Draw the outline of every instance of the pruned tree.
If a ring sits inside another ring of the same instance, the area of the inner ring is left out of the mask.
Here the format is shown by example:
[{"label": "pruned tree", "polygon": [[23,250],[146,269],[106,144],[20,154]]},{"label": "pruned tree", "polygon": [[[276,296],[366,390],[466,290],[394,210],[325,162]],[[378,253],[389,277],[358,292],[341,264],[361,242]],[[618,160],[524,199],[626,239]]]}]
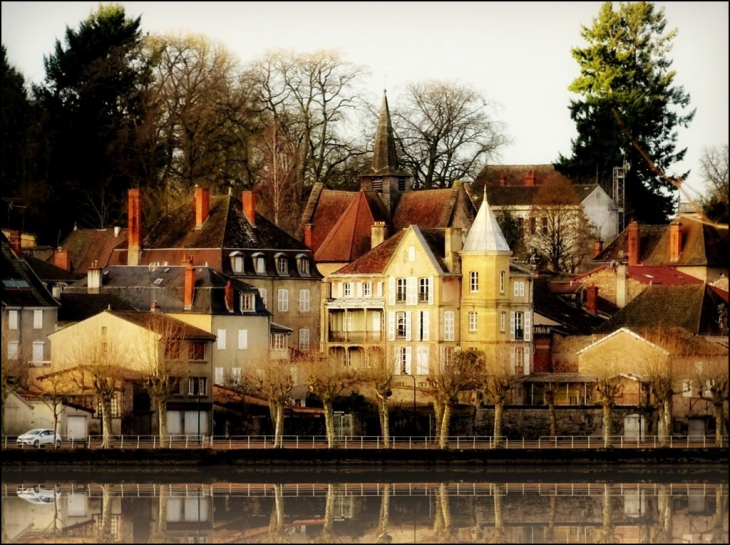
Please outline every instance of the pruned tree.
[{"label": "pruned tree", "polygon": [[544,384],[544,391],[543,389],[545,403],[548,407],[549,423],[549,434],[553,437],[557,435],[557,420],[555,398],[557,392],[558,384],[555,382],[548,382]]},{"label": "pruned tree", "polygon": [[725,359],[713,358],[705,358],[696,364],[695,375],[703,395],[710,402],[715,420],[716,447],[728,446],[723,443],[728,427],[728,407],[730,391],[729,373],[727,361],[727,351],[725,351]]},{"label": "pruned tree", "polygon": [[384,358],[373,357],[368,367],[363,367],[357,371],[359,382],[365,385],[372,390],[377,403],[381,428],[381,434],[383,438],[383,448],[391,448],[390,434],[388,401],[392,394],[393,381],[395,376],[395,372],[392,363],[387,362]]},{"label": "pruned tree", "polygon": [[[60,417],[65,409],[65,405],[69,400],[75,396],[77,392],[74,384],[67,373],[59,372],[43,375],[38,377],[38,383],[42,390],[39,399],[50,409],[53,420],[53,427],[54,433],[59,433],[58,427]],[[58,444],[54,441],[54,448],[58,448]]]},{"label": "pruned tree", "polygon": [[534,226],[534,231],[529,233],[528,244],[553,273],[575,273],[582,264],[590,259],[591,243],[596,237],[585,215],[578,196],[572,184],[566,178],[552,178],[540,186],[532,204],[529,217],[530,227]]},{"label": "pruned tree", "polygon": [[604,446],[609,447],[613,443],[611,438],[613,430],[612,422],[613,416],[613,408],[623,389],[622,383],[624,379],[621,375],[624,369],[625,354],[622,347],[611,346],[602,350],[595,351],[584,357],[580,367],[582,372],[592,375],[594,382],[595,399],[602,406]]},{"label": "pruned tree", "polygon": [[727,225],[730,221],[730,187],[728,170],[730,155],[728,144],[721,146],[712,146],[705,148],[700,158],[701,176],[706,188],[706,193],[702,201],[702,206],[706,215],[713,220]]},{"label": "pruned tree", "polygon": [[394,110],[392,116],[395,132],[401,144],[400,155],[401,166],[413,175],[415,188],[422,189],[449,187],[457,180],[465,178],[474,179],[483,166],[507,141],[502,125],[491,117],[490,110],[492,106],[480,91],[468,85],[442,80],[428,80],[407,84],[404,98]]},{"label": "pruned tree", "polygon": [[289,402],[291,392],[294,386],[294,377],[289,362],[271,358],[265,358],[255,364],[255,368],[252,375],[252,379],[256,389],[264,395],[269,403],[271,418],[274,429],[274,448],[282,448],[284,425],[284,412],[285,404]]},{"label": "pruned tree", "polygon": [[0,401],[0,423],[1,421],[0,431],[5,434],[5,405],[9,396],[17,391],[27,383],[28,375],[28,364],[19,343],[13,345],[15,351],[11,353],[10,348],[11,344],[8,339],[5,330],[7,320],[3,320],[2,348],[1,348]]},{"label": "pruned tree", "polygon": [[288,541],[285,531],[285,523],[284,519],[285,515],[284,506],[283,483],[274,483],[274,498],[269,524],[269,531],[268,535],[269,543],[287,543]]},{"label": "pruned tree", "polygon": [[378,530],[376,536],[375,543],[391,543],[393,538],[389,533],[389,529],[390,499],[392,492],[392,483],[383,483],[380,512],[378,522]]},{"label": "pruned tree", "polygon": [[494,426],[493,431],[494,443],[494,447],[498,448],[502,446],[502,425],[504,406],[508,398],[509,394],[515,386],[519,377],[516,373],[514,366],[506,354],[506,349],[498,349],[495,360],[485,365],[484,370],[484,378],[482,378],[483,390],[486,395],[494,404]]},{"label": "pruned tree", "polygon": [[426,392],[434,401],[434,409],[436,420],[436,435],[440,448],[444,449],[448,448],[449,427],[453,408],[458,402],[461,394],[468,392],[474,392],[482,389],[486,366],[485,354],[480,351],[468,350],[456,352],[450,360],[442,362],[438,365],[430,366]]},{"label": "pruned tree", "polygon": [[334,424],[334,402],[346,389],[357,382],[357,378],[347,367],[343,367],[335,358],[328,358],[313,353],[306,355],[302,363],[309,391],[321,401],[324,409],[326,433],[329,448],[337,448],[337,439]]}]

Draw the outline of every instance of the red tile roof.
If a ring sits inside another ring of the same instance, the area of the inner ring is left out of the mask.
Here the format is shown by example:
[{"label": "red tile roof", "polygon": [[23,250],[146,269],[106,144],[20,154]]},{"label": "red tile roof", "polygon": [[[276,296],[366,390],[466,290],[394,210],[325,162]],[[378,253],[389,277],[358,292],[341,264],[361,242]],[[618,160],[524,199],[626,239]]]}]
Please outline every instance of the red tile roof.
[{"label": "red tile roof", "polygon": [[336,274],[382,274],[387,266],[394,252],[407,230],[403,229],[398,232],[376,247],[368,252],[358,259],[336,271]]},{"label": "red tile roof", "polygon": [[[115,237],[114,228],[108,229],[76,229],[69,234],[67,238],[63,241],[62,248],[69,251],[71,259],[72,272],[78,274],[86,274],[93,261],[97,261],[99,267],[105,268],[109,263],[114,249],[127,241],[127,229],[119,229],[119,235]],[[51,254],[49,261],[54,258]]]},{"label": "red tile roof", "polygon": [[312,223],[312,252],[316,253],[319,248],[344,212],[355,198],[358,193],[347,191],[322,190],[316,203],[315,208],[310,220],[305,223]]},{"label": "red tile roof", "polygon": [[393,215],[393,224],[396,229],[406,228],[412,224],[418,225],[420,229],[431,228],[440,228],[449,227],[461,186],[457,181],[452,188],[427,190],[411,191],[406,192],[400,197]]},{"label": "red tile roof", "polygon": [[[703,284],[701,280],[684,273],[672,267],[664,266],[637,265],[635,266],[627,266],[627,275],[628,277],[644,284],[662,285]],[[588,279],[595,273],[605,270],[613,269],[610,264],[604,264],[596,268],[574,277],[573,283],[581,282]]]}]

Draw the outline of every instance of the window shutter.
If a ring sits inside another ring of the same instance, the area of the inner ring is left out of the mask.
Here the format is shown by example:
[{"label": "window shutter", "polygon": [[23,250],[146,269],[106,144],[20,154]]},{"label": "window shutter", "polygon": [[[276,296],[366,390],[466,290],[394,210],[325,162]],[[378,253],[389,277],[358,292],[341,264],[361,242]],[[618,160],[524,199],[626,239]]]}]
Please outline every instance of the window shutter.
[{"label": "window shutter", "polygon": [[428,304],[433,306],[434,302],[434,278],[429,276],[428,281]]},{"label": "window shutter", "polygon": [[224,384],[224,371],[222,367],[216,367],[215,370],[215,383],[220,385]]},{"label": "window shutter", "polygon": [[428,347],[424,346],[419,346],[417,349],[417,367],[416,374],[422,376],[429,374],[429,351]]},{"label": "window shutter", "polygon": [[444,314],[444,341],[454,341],[454,311],[446,311]]},{"label": "window shutter", "polygon": [[406,282],[406,305],[417,305],[417,279],[414,277],[407,277]]},{"label": "window shutter", "polygon": [[388,311],[388,338],[391,342],[395,340],[395,311]]},{"label": "window shutter", "polygon": [[395,347],[394,352],[394,375],[401,375],[401,351],[404,349],[401,347]]},{"label": "window shutter", "polygon": [[396,295],[396,281],[394,277],[390,277],[389,280],[389,305],[395,305]]},{"label": "window shutter", "polygon": [[224,329],[218,329],[217,336],[217,348],[220,349],[225,349],[226,347],[226,330]]},{"label": "window shutter", "polygon": [[404,314],[406,314],[406,341],[411,341],[412,336],[411,335],[411,311],[408,311]]},{"label": "window shutter", "polygon": [[423,337],[422,338],[423,341],[429,341],[429,311],[422,311],[421,313]]},{"label": "window shutter", "polygon": [[520,296],[524,296],[525,287],[525,283],[524,282],[520,282],[519,285],[519,294]]},{"label": "window shutter", "polygon": [[342,298],[343,296],[343,283],[341,282],[340,281],[337,285],[337,294],[338,298]]},{"label": "window shutter", "polygon": [[9,329],[13,330],[17,330],[18,328],[18,315],[19,315],[17,310],[10,310],[9,313]]},{"label": "window shutter", "polygon": [[519,296],[519,289],[518,282],[515,282],[513,286],[513,295],[515,296]]},{"label": "window shutter", "polygon": [[356,285],[356,296],[359,298],[363,296],[363,286],[361,282],[357,282]]},{"label": "window shutter", "polygon": [[241,350],[247,349],[247,330],[239,330],[238,335],[238,348]]},{"label": "window shutter", "polygon": [[43,310],[34,310],[34,326],[33,324],[34,329],[42,329],[43,325]]},{"label": "window shutter", "polygon": [[531,341],[531,312],[527,310],[524,314],[524,341]]},{"label": "window shutter", "polygon": [[510,312],[510,338],[513,342],[515,339],[515,312],[511,311]]},{"label": "window shutter", "polygon": [[516,365],[516,356],[515,351],[517,350],[513,347],[510,351],[510,369],[512,373],[514,373]]},{"label": "window shutter", "polygon": [[404,348],[405,352],[405,370],[406,374],[410,375],[412,374],[411,355],[411,347],[410,346]]},{"label": "window shutter", "polygon": [[376,292],[378,297],[382,297],[383,295],[383,283],[381,282],[377,282],[377,292]]},{"label": "window shutter", "polygon": [[531,353],[530,347],[526,347],[524,351],[524,375],[527,375],[526,376],[530,374],[530,351]]}]

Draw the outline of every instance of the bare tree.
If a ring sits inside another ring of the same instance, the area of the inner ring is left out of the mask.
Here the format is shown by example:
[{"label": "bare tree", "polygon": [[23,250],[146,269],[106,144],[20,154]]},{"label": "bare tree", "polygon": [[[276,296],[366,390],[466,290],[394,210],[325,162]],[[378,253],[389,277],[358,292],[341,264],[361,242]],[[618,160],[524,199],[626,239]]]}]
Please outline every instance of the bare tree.
[{"label": "bare tree", "polygon": [[407,86],[403,105],[395,108],[392,116],[395,130],[401,144],[401,165],[414,176],[414,183],[417,188],[450,187],[454,181],[464,178],[475,178],[485,162],[494,156],[497,150],[507,142],[501,124],[493,119],[489,113],[490,105],[481,92],[469,86],[449,81],[430,80],[423,82],[411,83]]},{"label": "bare tree", "polygon": [[390,506],[390,497],[392,493],[392,483],[384,483],[383,486],[381,498],[381,504],[379,518],[378,531],[376,535],[375,543],[390,543],[392,540],[392,536],[388,533]]},{"label": "bare tree", "polygon": [[283,484],[279,483],[274,483],[274,500],[270,517],[268,538],[270,543],[287,543],[288,540],[285,534],[284,517],[284,505]]},{"label": "bare tree", "polygon": [[252,377],[256,388],[268,399],[272,422],[274,429],[274,448],[282,448],[284,425],[284,409],[294,385],[294,377],[289,362],[270,358],[266,358],[255,365],[255,370]]},{"label": "bare tree", "polygon": [[728,144],[719,147],[711,146],[705,149],[700,159],[701,171],[701,176],[707,188],[707,192],[702,203],[704,211],[710,218],[725,224],[730,220],[730,206],[729,201],[730,187],[728,169],[730,154]]},{"label": "bare tree", "polygon": [[[67,373],[58,372],[38,377],[38,381],[42,389],[39,399],[51,410],[53,421],[53,427],[54,433],[59,433],[58,424],[61,413],[65,410],[65,405],[76,393],[75,385]],[[58,443],[54,441],[54,448],[58,448]]]},{"label": "bare tree", "polygon": [[[1,354],[0,395],[0,423],[1,421],[0,431],[5,434],[5,404],[9,396],[17,391],[27,383],[28,375],[28,364],[19,343],[12,346],[18,346],[16,353],[9,353],[10,342],[8,340],[3,330]],[[6,320],[3,320],[3,328],[7,327]]]},{"label": "bare tree", "polygon": [[482,389],[485,366],[485,355],[479,351],[468,350],[456,352],[450,360],[443,362],[439,365],[431,366],[427,380],[428,387],[426,392],[434,401],[434,407],[437,428],[436,435],[438,439],[440,448],[444,449],[448,448],[449,425],[453,408],[457,403],[461,394]]},{"label": "bare tree", "polygon": [[484,391],[494,404],[494,426],[493,430],[494,444],[495,448],[502,447],[502,423],[504,406],[510,392],[514,387],[518,378],[515,371],[514,367],[506,356],[505,350],[499,350],[494,361],[486,365],[484,370],[485,374],[485,379],[483,383]]},{"label": "bare tree", "polygon": [[343,366],[333,358],[322,357],[316,354],[308,354],[303,364],[309,391],[323,403],[328,448],[334,448],[338,445],[334,425],[334,410],[333,405],[336,398],[341,395],[346,388],[354,384],[358,380],[349,369]]},{"label": "bare tree", "polygon": [[613,408],[622,390],[623,377],[621,376],[626,355],[623,347],[610,346],[601,350],[596,350],[585,355],[581,364],[581,371],[594,376],[594,384],[595,398],[602,407],[603,417],[603,424],[604,446],[607,447],[611,446]]},{"label": "bare tree", "polygon": [[717,358],[708,358],[696,364],[696,379],[699,383],[700,388],[712,407],[716,425],[716,446],[720,447],[724,446],[723,439],[727,432],[728,426],[728,408],[730,388],[728,364],[726,359],[723,361]]},{"label": "bare tree", "polygon": [[383,448],[391,448],[389,425],[389,413],[388,400],[392,394],[392,388],[395,375],[393,365],[383,359],[385,358],[372,358],[369,366],[358,370],[358,381],[370,388],[373,392],[377,403],[381,428],[381,434],[383,438]]}]

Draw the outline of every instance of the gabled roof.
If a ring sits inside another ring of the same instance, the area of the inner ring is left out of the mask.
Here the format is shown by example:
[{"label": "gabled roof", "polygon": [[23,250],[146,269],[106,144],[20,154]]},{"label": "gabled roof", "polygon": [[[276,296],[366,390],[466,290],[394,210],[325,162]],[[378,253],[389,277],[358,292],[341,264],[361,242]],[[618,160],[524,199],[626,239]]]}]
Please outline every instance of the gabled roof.
[{"label": "gabled roof", "polygon": [[371,249],[371,232],[373,223],[377,221],[388,222],[388,215],[380,198],[372,191],[360,190],[355,196],[319,247],[314,256],[316,262],[351,262]]},{"label": "gabled roof", "polygon": [[470,229],[462,251],[463,253],[480,252],[511,252],[502,232],[486,198],[484,198],[478,212],[475,220]]},{"label": "gabled roof", "polygon": [[[109,263],[113,250],[126,242],[127,238],[127,228],[119,229],[119,234],[115,236],[115,229],[74,229],[62,243],[62,248],[70,253],[72,273],[85,274],[94,261],[98,261],[98,266],[104,267]],[[53,260],[53,254],[49,259]]]},{"label": "gabled roof", "polygon": [[708,287],[703,284],[689,284],[687,285],[654,285],[647,288],[611,318],[596,329],[596,333],[609,333],[623,327],[634,329],[681,327],[693,334],[708,335],[717,335],[722,333],[718,322],[718,307],[722,300]]},{"label": "gabled roof", "polygon": [[604,336],[587,346],[577,352],[578,355],[593,349],[595,347],[608,341],[619,334],[627,334],[636,339],[656,349],[668,354],[668,352],[663,348],[649,341],[628,328],[623,327],[614,331],[608,335]]},{"label": "gabled roof", "polygon": [[182,339],[191,339],[212,341],[216,340],[216,336],[208,332],[179,320],[163,314],[149,312],[131,311],[103,311],[108,314],[127,321],[136,325],[154,332],[165,331],[177,332]]},{"label": "gabled roof", "polygon": [[[684,273],[672,267],[664,266],[648,266],[638,265],[636,266],[627,266],[627,277],[644,284],[659,285],[702,284],[702,280]],[[586,280],[596,273],[605,270],[614,270],[610,264],[606,263],[591,270],[574,277],[574,285],[580,286],[581,282]]]},{"label": "gabled roof", "polygon": [[549,281],[541,276],[534,279],[533,294],[534,312],[546,317],[561,325],[560,329],[566,333],[584,335],[590,334],[594,328],[603,323],[604,319],[569,304],[552,292]]},{"label": "gabled roof", "polygon": [[[464,184],[460,181],[456,181],[451,188],[411,191],[407,191],[401,195],[394,212],[392,221],[395,229],[407,228],[411,224],[418,225],[421,229],[436,228],[443,228],[451,226],[455,210],[460,194],[464,189]],[[476,209],[464,191],[464,201],[475,213]]]},{"label": "gabled roof", "polygon": [[24,258],[16,255],[11,248],[10,243],[5,234],[0,234],[0,293],[0,301],[4,306],[37,307],[58,307],[58,303],[53,297],[44,284],[33,271]]},{"label": "gabled roof", "polygon": [[383,274],[394,253],[407,230],[403,229],[398,232],[353,262],[346,265],[336,271],[333,275],[349,274],[362,275],[366,274],[371,275]]},{"label": "gabled roof", "polygon": [[312,223],[312,252],[316,253],[320,246],[344,212],[358,193],[351,191],[343,191],[324,189],[323,183],[316,183],[312,189],[297,233],[299,239],[303,239],[304,225]]},{"label": "gabled roof", "polygon": [[61,294],[60,301],[61,305],[58,312],[58,319],[59,323],[68,322],[76,322],[84,320],[108,309],[112,310],[127,311],[135,311],[139,310],[124,300],[112,294],[108,293],[91,294],[85,293],[76,293],[65,291]]},{"label": "gabled roof", "polygon": [[[479,189],[480,194],[482,186],[499,186],[501,179],[506,186],[524,186],[525,179],[528,172],[533,172],[534,176],[534,182],[536,186],[543,184],[554,179],[569,179],[556,170],[552,164],[537,164],[535,165],[486,165],[475,179],[474,183],[475,189]],[[491,193],[489,196],[491,202]]]},{"label": "gabled roof", "polygon": [[30,267],[43,282],[74,282],[84,277],[83,275],[70,272],[58,267],[51,263],[41,260],[29,255],[24,255],[24,258]]}]

